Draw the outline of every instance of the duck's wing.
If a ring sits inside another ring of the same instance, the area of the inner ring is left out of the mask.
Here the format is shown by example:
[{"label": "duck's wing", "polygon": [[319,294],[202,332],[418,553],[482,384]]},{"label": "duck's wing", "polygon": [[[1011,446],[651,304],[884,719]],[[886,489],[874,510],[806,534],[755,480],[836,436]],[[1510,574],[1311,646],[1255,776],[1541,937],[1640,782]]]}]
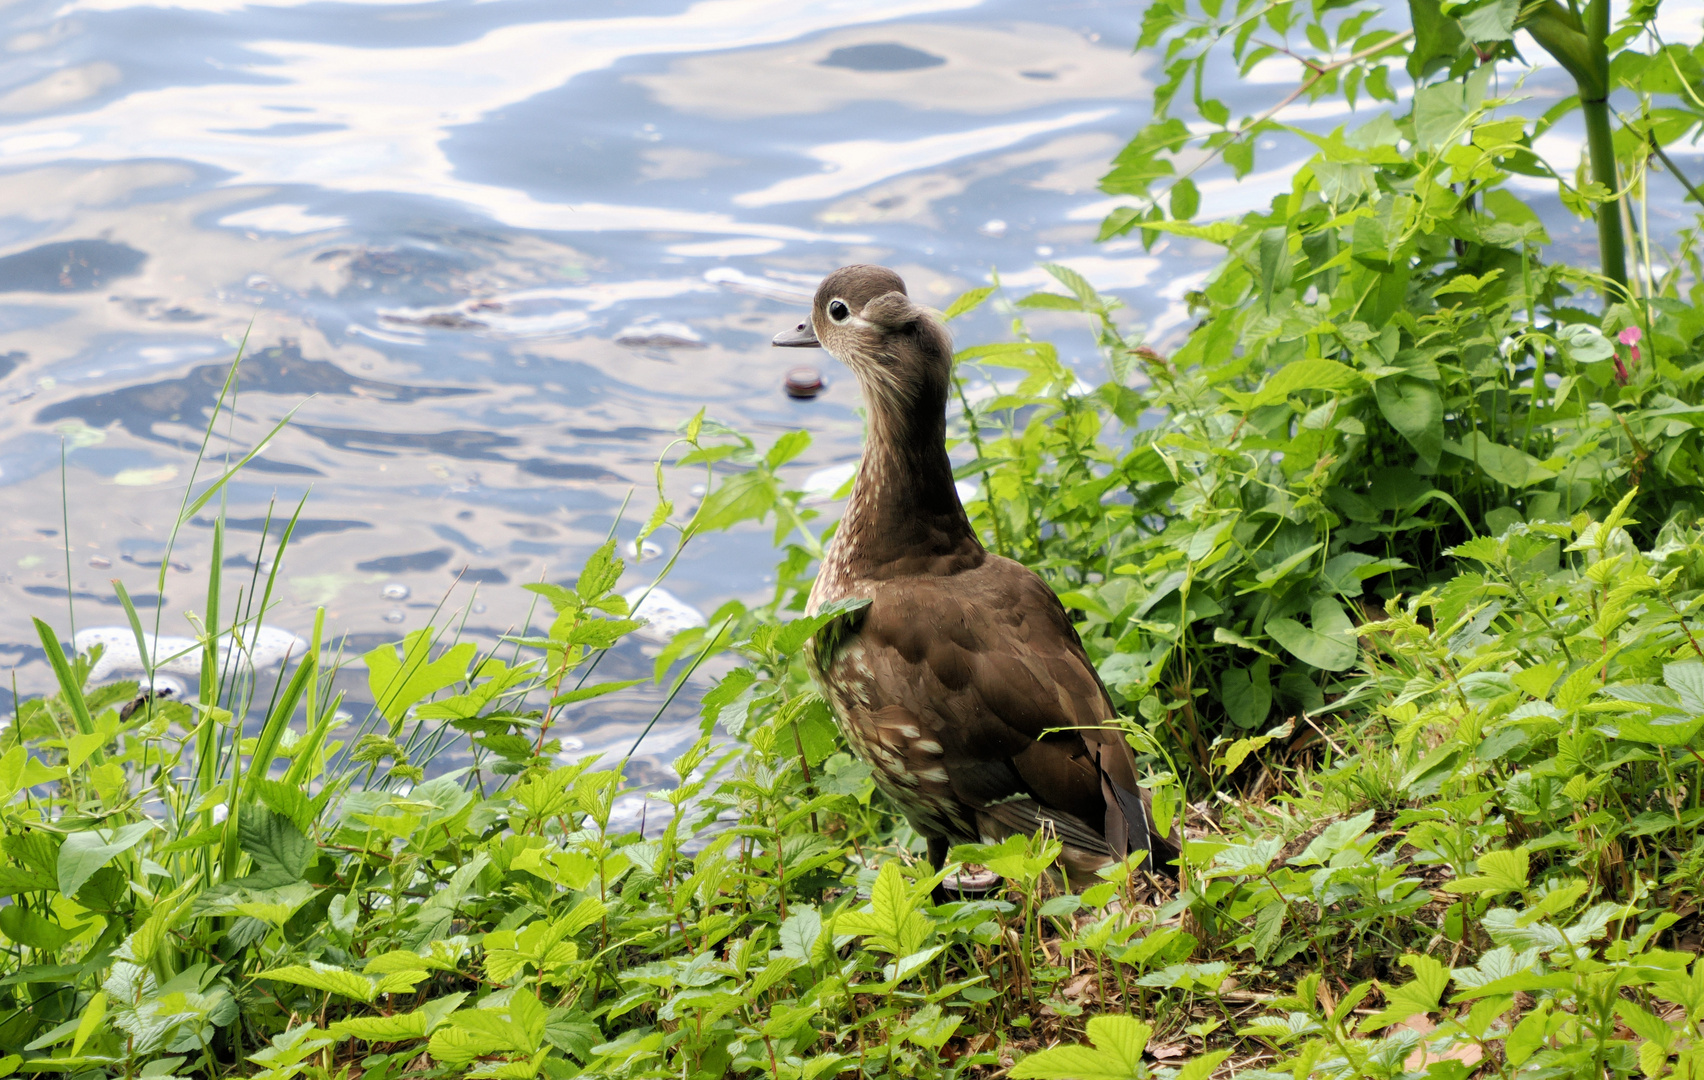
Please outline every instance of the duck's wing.
[{"label": "duck's wing", "polygon": [[1170,837],[1156,836],[1145,794],[1137,786],[1133,753],[1114,721],[1114,708],[1059,600],[1036,574],[1011,560],[990,558],[977,569],[948,577],[899,579],[884,583],[862,626],[863,654],[882,705],[911,716],[939,747],[938,766],[953,794],[964,804],[1012,831],[1031,832],[1048,820],[1064,839],[1120,857],[1136,850],[1151,850],[1150,865],[1163,868],[1177,855]]}]

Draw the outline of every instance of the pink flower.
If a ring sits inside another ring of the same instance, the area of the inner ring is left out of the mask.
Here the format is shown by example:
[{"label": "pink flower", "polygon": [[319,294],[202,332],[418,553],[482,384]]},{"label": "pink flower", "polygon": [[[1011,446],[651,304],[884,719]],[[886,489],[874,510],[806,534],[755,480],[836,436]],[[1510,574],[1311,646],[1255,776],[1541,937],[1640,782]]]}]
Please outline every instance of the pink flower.
[{"label": "pink flower", "polygon": [[[1636,326],[1630,326],[1623,329],[1617,336],[1617,340],[1623,345],[1628,347],[1630,358],[1630,362],[1636,364],[1640,358],[1638,343],[1642,338],[1642,330]],[[1626,386],[1630,377],[1628,368],[1618,355],[1615,359],[1616,377],[1618,384]]]}]

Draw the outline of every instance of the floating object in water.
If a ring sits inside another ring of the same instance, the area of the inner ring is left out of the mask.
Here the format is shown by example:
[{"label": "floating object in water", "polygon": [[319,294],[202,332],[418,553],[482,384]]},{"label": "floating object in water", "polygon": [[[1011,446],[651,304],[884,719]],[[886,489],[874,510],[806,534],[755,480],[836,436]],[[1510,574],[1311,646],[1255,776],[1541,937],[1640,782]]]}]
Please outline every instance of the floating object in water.
[{"label": "floating object in water", "polygon": [[679,322],[654,322],[648,323],[641,321],[623,329],[614,336],[615,343],[628,347],[661,349],[680,348],[705,348],[705,342],[690,326]]},{"label": "floating object in water", "polygon": [[406,599],[411,595],[411,589],[404,583],[391,583],[384,586],[381,592],[384,598],[398,601]]},{"label": "floating object in water", "polygon": [[404,621],[405,617],[405,613],[397,609],[393,609],[385,614],[383,618],[385,622],[393,624],[398,624]]},{"label": "floating object in water", "polygon": [[659,643],[667,643],[683,630],[706,627],[708,623],[706,616],[661,587],[650,587],[640,586],[627,591],[623,596],[633,608],[630,617],[644,624],[635,632],[640,638]]},{"label": "floating object in water", "polygon": [[[147,670],[134,633],[130,627],[96,627],[78,631],[73,641],[74,651],[87,654],[96,645],[104,646],[102,656],[91,673],[91,680],[98,682],[120,673],[142,673]],[[239,664],[261,670],[278,665],[287,656],[301,658],[308,644],[290,631],[272,627],[263,628],[245,631]],[[199,676],[202,660],[202,645],[189,637],[159,636],[143,633],[143,642],[155,661],[155,672],[189,676]],[[221,668],[229,662],[229,638],[221,638],[219,650]]]},{"label": "floating object in water", "polygon": [[784,385],[787,395],[791,398],[802,400],[814,399],[824,388],[824,382],[817,369],[810,367],[796,367],[787,372]]},{"label": "floating object in water", "polygon": [[662,547],[654,541],[647,538],[642,542],[636,539],[626,547],[630,556],[637,560],[651,559],[661,557],[664,553]]},{"label": "floating object in water", "polygon": [[1008,226],[1004,220],[998,219],[991,219],[980,226],[978,231],[987,236],[997,238],[1001,237],[1006,233]]}]

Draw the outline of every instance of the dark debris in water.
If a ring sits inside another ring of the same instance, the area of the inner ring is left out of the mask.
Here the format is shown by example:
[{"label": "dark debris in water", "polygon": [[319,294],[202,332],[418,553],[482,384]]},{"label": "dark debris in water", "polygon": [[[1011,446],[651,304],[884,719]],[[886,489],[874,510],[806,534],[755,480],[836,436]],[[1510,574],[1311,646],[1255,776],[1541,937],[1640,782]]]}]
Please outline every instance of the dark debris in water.
[{"label": "dark debris in water", "polygon": [[357,563],[355,568],[359,571],[389,573],[424,572],[434,570],[448,563],[454,553],[451,548],[439,548],[433,550],[401,555],[385,556]]},{"label": "dark debris in water", "polygon": [[[177,423],[202,428],[230,371],[228,362],[199,365],[180,377],[78,397],[44,407],[34,417],[39,425],[76,417],[95,429],[118,424],[139,438],[176,444],[180,441],[155,433],[156,424]],[[457,387],[417,387],[354,376],[329,361],[306,359],[295,343],[286,343],[252,352],[243,359],[239,372],[240,388],[244,394],[259,392],[303,398],[315,395],[352,396],[402,403],[423,399],[467,395],[478,391]],[[267,468],[258,459],[251,467]],[[302,471],[305,467],[296,466],[287,471]]]},{"label": "dark debris in water", "polygon": [[827,57],[817,63],[821,66],[835,67],[858,71],[902,71],[924,69],[944,65],[947,61],[942,57],[896,42],[862,44],[834,49]]},{"label": "dark debris in water", "polygon": [[[324,519],[298,518],[291,534],[293,539],[298,540],[317,534],[342,532],[357,529],[369,529],[374,527],[370,523],[351,519]],[[281,537],[290,523],[289,517],[275,515],[269,519],[264,517],[238,518],[226,518],[224,523],[226,530],[244,532],[264,532],[275,538]],[[213,528],[214,520],[195,516],[191,523],[204,528]]]},{"label": "dark debris in water", "polygon": [[551,479],[590,481],[619,481],[623,479],[620,475],[600,466],[580,463],[556,461],[543,458],[532,458],[520,463],[521,470],[529,474]]},{"label": "dark debris in water", "polygon": [[123,244],[104,240],[91,239],[49,243],[0,259],[0,292],[80,292],[98,289],[116,279],[137,273],[148,257],[145,253]]},{"label": "dark debris in water", "polygon": [[495,450],[520,445],[518,438],[488,431],[465,429],[426,433],[390,432],[299,423],[292,423],[292,429],[320,439],[335,449],[393,457],[396,450],[422,450],[464,460],[510,461]]}]

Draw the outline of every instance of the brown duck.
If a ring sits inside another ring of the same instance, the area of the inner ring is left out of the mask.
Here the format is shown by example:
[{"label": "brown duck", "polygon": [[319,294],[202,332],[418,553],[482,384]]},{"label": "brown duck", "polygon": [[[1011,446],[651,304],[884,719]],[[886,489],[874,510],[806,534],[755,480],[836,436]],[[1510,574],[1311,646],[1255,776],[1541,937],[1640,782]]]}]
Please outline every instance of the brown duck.
[{"label": "brown duck", "polygon": [[1073,885],[1092,884],[1096,870],[1132,852],[1148,850],[1150,866],[1169,872],[1177,851],[1172,838],[1156,836],[1130,747],[1114,724],[1115,710],[1058,598],[1034,571],[983,549],[959,500],[945,443],[945,412],[951,383],[952,349],[949,334],[936,313],[912,302],[899,275],[883,267],[855,264],[828,275],[815,294],[811,319],[774,339],[775,346],[824,348],[855,372],[868,409],[867,445],[849,502],[809,598],[809,612],[850,597],[870,603],[820,635],[809,659],[841,730],[856,754],[872,766],[877,784],[927,840],[930,860],[940,867],[953,843],[991,842],[1047,828],[1063,842],[1062,862]]}]

